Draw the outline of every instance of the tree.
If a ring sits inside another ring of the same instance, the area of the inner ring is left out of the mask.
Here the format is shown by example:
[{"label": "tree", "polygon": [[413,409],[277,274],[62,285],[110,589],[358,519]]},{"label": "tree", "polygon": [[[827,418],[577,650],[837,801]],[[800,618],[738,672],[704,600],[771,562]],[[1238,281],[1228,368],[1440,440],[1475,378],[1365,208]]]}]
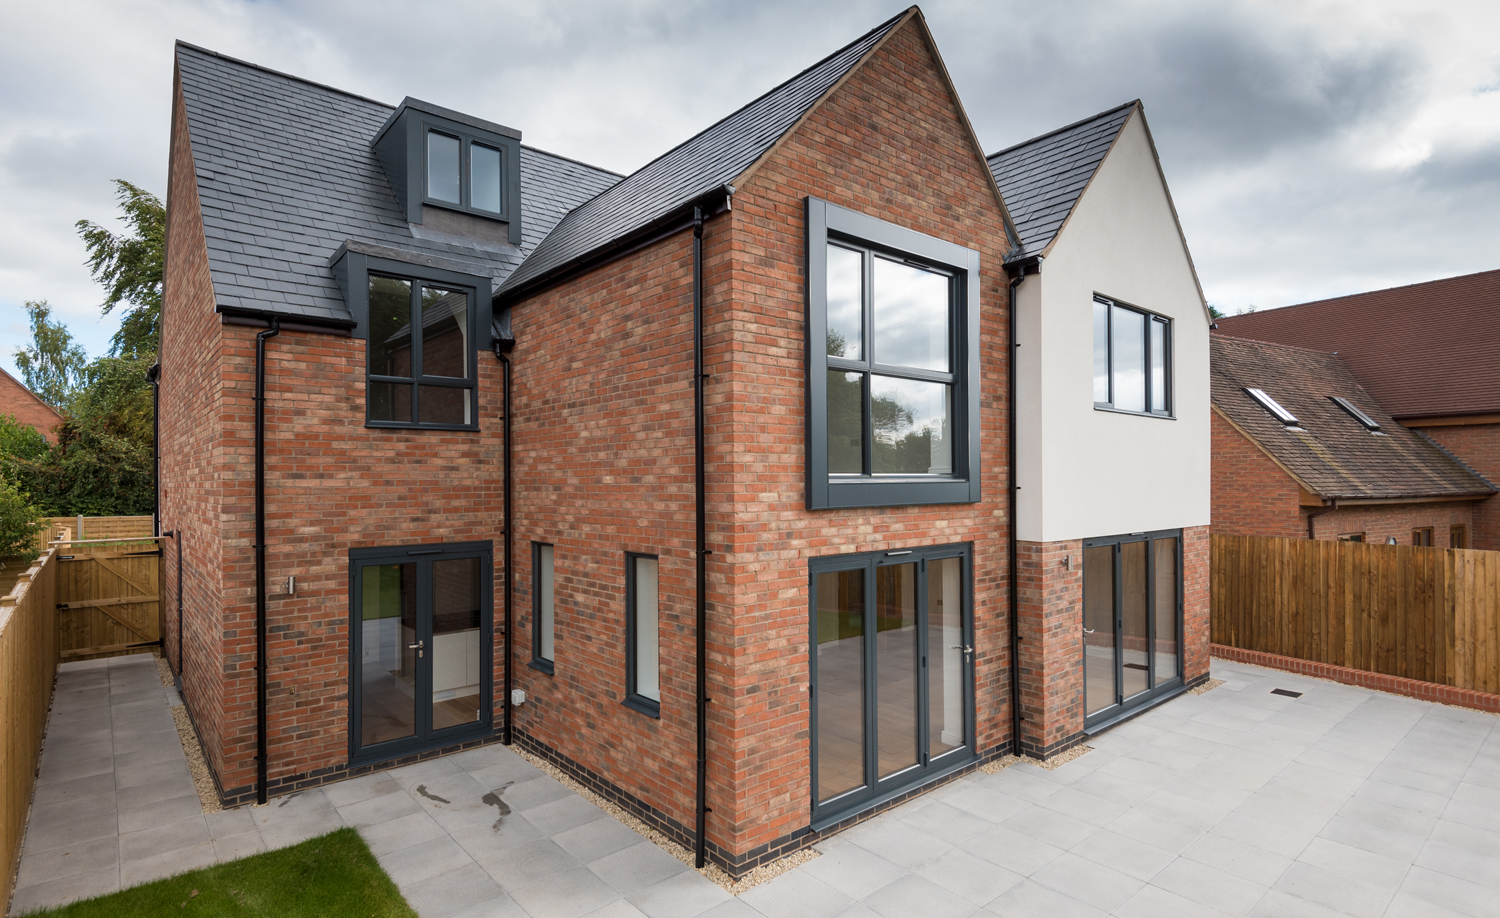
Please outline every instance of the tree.
[{"label": "tree", "polygon": [[89,253],[87,264],[96,280],[106,287],[106,298],[100,309],[106,315],[121,303],[131,304],[112,340],[111,355],[128,357],[155,354],[158,348],[164,259],[165,208],[157,197],[125,180],[115,180],[122,220],[130,229],[130,235],[118,235],[88,220],[79,220],[75,225]]},{"label": "tree", "polygon": [[31,504],[26,495],[8,481],[0,478],[0,558],[19,556],[25,563],[34,560],[38,553],[37,535],[46,525],[37,508]]},{"label": "tree", "polygon": [[1224,313],[1214,305],[1210,303],[1208,306],[1209,313],[1212,320],[1215,321],[1226,317]]},{"label": "tree", "polygon": [[18,349],[14,352],[16,364],[21,373],[26,386],[46,403],[60,410],[67,404],[84,371],[87,359],[84,349],[73,341],[71,334],[62,323],[52,321],[50,305],[45,301],[26,301],[25,306],[30,321],[33,342],[30,347]]}]

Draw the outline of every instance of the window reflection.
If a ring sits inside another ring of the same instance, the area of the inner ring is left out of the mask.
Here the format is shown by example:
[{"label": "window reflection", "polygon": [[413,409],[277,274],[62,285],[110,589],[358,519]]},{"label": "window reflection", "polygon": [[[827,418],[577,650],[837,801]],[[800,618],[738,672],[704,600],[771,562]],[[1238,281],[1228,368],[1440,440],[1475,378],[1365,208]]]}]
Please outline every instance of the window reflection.
[{"label": "window reflection", "polygon": [[1113,407],[1129,411],[1144,411],[1146,407],[1145,327],[1146,316],[1115,305],[1112,309]]},{"label": "window reflection", "polygon": [[863,328],[863,253],[829,244],[827,254],[827,355],[853,360],[862,360]]},{"label": "window reflection", "polygon": [[863,412],[863,374],[855,372],[828,371],[827,378],[829,473],[834,474],[862,474],[864,429]]},{"label": "window reflection", "polygon": [[948,372],[951,368],[949,345],[950,279],[944,275],[875,256],[873,270],[874,361],[881,364]]},{"label": "window reflection", "polygon": [[951,420],[951,385],[882,376],[871,376],[871,394],[873,437],[872,467],[875,474],[952,474]]},{"label": "window reflection", "polygon": [[475,143],[470,143],[470,158],[471,174],[470,178],[471,204],[474,208],[495,213],[501,212],[501,155],[498,150]]},{"label": "window reflection", "polygon": [[428,198],[461,205],[460,182],[460,141],[456,138],[428,131]]}]

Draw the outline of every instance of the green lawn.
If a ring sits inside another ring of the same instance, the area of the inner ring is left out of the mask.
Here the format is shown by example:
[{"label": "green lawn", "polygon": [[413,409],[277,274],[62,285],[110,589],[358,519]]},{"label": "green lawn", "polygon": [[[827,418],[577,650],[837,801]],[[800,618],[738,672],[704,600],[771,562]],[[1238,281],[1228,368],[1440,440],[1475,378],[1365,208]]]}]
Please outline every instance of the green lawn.
[{"label": "green lawn", "polygon": [[105,896],[31,914],[75,918],[181,915],[206,916],[357,916],[367,918],[416,916],[354,828],[345,828],[298,845],[179,875]]}]

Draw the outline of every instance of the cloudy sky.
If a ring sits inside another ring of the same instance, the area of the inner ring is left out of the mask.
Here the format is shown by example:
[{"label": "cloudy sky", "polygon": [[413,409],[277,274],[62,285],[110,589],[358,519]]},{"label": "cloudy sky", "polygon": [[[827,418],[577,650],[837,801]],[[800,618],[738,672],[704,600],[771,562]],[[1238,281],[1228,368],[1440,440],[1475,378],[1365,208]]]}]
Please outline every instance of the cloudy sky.
[{"label": "cloudy sky", "polygon": [[[935,0],[922,7],[984,147],[998,149],[1137,97],[1142,98],[1208,299],[1227,311],[1268,307],[1500,267],[1500,3],[1409,0],[1014,2],[1010,0]],[[526,143],[622,172],[633,169],[903,8],[901,0],[772,0],[756,3],[659,0],[403,3],[392,0],[55,0],[6,4],[0,14],[0,364],[14,371],[12,351],[29,339],[22,302],[46,298],[94,356],[106,350],[116,322],[98,317],[99,289],[91,282],[73,224],[82,217],[107,223],[116,211],[110,179],[125,178],[164,194],[174,38],[394,104],[407,94],[520,128]]]}]

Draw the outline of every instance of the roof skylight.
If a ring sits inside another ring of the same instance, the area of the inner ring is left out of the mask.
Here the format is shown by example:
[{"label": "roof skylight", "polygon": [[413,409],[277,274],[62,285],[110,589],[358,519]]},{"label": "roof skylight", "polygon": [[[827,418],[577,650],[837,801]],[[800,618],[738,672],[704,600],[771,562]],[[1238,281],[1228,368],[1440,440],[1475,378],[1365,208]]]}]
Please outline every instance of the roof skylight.
[{"label": "roof skylight", "polygon": [[1372,419],[1347,399],[1339,396],[1329,396],[1329,398],[1371,432],[1380,431],[1380,424]]},{"label": "roof skylight", "polygon": [[1263,390],[1256,388],[1246,388],[1245,391],[1268,411],[1286,426],[1294,426],[1298,425],[1298,419]]}]

